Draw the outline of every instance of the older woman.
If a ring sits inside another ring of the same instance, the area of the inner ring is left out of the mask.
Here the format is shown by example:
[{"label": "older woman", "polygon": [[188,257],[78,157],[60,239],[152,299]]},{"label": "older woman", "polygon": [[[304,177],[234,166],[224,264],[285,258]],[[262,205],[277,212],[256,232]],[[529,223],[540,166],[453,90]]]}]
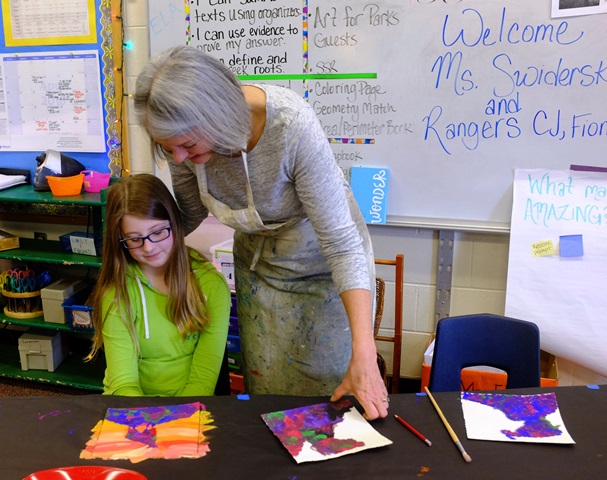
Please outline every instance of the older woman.
[{"label": "older woman", "polygon": [[234,245],[236,289],[241,343],[245,368],[245,386],[250,393],[309,395],[331,395],[334,401],[349,391],[357,397],[369,419],[387,416],[388,396],[376,363],[376,351],[372,333],[374,270],[372,248],[367,228],[346,180],[338,167],[318,119],[304,100],[289,89],[275,86],[241,84],[226,65],[193,47],[181,46],[161,53],[146,66],[137,79],[135,107],[140,121],[169,163],[174,193],[190,232],[210,213],[235,230]]}]

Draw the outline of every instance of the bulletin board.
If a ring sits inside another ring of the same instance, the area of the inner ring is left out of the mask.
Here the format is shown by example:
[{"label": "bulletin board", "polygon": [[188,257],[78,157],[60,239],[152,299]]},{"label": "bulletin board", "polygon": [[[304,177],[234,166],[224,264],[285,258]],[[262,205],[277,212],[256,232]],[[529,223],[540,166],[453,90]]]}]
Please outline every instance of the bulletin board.
[{"label": "bulletin board", "polygon": [[121,86],[116,84],[112,31],[112,0],[9,0],[2,2],[1,16],[0,51],[0,167],[26,168],[33,174],[37,166],[36,157],[50,148],[76,159],[88,169],[112,173],[119,177],[122,168],[120,111],[121,99],[115,98],[122,93]]},{"label": "bulletin board", "polygon": [[190,44],[220,58],[244,81],[281,83],[302,93],[318,115],[340,165],[345,172],[356,166],[386,167],[390,172],[387,208],[387,224],[488,231],[509,231],[515,168],[568,168],[571,163],[606,165],[607,129],[607,34],[605,14],[552,16],[554,0],[383,0],[372,2],[356,0],[282,0],[259,2],[149,0],[149,28],[152,54],[177,44]]}]

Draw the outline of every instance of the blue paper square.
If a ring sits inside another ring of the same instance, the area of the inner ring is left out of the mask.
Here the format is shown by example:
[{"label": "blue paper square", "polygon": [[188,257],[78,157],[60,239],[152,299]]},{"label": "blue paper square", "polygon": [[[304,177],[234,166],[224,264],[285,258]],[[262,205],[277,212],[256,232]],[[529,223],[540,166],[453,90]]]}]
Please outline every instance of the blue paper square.
[{"label": "blue paper square", "polygon": [[576,257],[583,256],[583,238],[581,234],[575,235],[568,235],[560,236],[560,256],[565,257]]}]

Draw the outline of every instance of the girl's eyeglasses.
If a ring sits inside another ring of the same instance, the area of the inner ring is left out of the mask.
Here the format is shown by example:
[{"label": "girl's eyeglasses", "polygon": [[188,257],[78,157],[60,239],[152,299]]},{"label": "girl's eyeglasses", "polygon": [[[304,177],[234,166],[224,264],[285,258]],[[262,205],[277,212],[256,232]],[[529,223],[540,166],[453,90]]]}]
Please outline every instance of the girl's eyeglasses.
[{"label": "girl's eyeglasses", "polygon": [[157,243],[165,240],[170,237],[172,228],[173,227],[169,226],[156,231],[152,232],[146,236],[125,238],[120,240],[121,244],[127,249],[134,249],[141,248],[144,244],[146,240],[150,241],[152,243]]}]

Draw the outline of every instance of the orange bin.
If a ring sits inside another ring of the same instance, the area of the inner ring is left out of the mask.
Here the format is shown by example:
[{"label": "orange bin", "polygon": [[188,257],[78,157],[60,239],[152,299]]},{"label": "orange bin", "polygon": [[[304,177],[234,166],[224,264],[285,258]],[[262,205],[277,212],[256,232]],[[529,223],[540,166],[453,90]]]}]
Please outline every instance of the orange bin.
[{"label": "orange bin", "polygon": [[79,195],[81,192],[83,184],[84,174],[80,174],[67,177],[51,176],[47,176],[48,181],[51,191],[54,196],[70,196]]}]

